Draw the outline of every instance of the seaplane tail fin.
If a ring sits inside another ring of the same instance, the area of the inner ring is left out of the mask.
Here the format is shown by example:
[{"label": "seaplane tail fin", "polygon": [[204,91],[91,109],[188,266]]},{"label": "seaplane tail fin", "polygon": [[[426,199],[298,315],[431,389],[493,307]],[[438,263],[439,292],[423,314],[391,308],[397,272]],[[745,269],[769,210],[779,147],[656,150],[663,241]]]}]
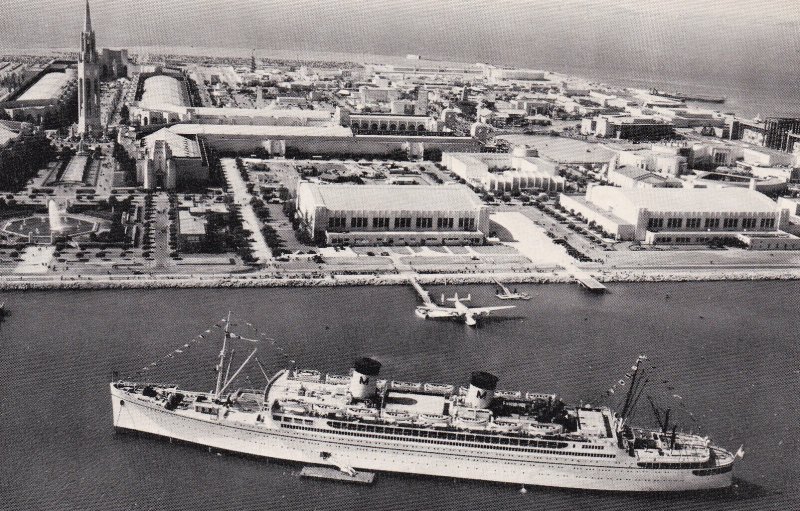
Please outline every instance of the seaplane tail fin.
[{"label": "seaplane tail fin", "polygon": [[737,457],[741,459],[744,457],[745,451],[742,444],[739,448],[735,454],[735,457]]},{"label": "seaplane tail fin", "polygon": [[471,301],[471,292],[466,298],[461,301]]}]

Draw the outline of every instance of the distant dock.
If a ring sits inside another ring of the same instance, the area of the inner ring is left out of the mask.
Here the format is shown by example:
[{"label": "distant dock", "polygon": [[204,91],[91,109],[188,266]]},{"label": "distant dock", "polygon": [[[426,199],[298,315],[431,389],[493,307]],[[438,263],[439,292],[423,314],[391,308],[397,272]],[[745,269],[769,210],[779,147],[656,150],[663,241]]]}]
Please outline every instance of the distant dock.
[{"label": "distant dock", "polygon": [[299,476],[309,478],[331,480],[335,481],[359,484],[370,484],[374,482],[375,474],[371,472],[356,472],[351,476],[335,468],[315,466],[307,466],[302,469]]}]

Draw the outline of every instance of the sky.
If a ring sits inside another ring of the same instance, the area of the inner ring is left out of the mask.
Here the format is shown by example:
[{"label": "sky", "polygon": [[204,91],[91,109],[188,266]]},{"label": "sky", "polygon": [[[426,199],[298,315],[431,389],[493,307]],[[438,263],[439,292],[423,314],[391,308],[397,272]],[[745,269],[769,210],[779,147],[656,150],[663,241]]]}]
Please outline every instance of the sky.
[{"label": "sky", "polygon": [[[798,0],[754,1],[728,0],[611,1],[607,0],[520,1],[502,0],[377,0],[371,1],[307,0],[94,0],[90,4],[99,47],[184,46],[368,53],[386,55],[419,54],[437,59],[515,65],[569,72],[579,70],[644,79],[726,80],[739,87],[774,85],[780,94],[793,92],[800,67],[800,8]],[[78,47],[84,9],[83,0],[0,0],[0,48],[51,48]]]}]

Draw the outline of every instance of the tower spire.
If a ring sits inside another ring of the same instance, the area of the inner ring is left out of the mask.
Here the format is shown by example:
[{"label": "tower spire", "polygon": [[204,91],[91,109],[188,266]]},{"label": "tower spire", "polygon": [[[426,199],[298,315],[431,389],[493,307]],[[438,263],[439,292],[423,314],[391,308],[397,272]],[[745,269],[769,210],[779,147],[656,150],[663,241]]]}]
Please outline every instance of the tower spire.
[{"label": "tower spire", "polygon": [[86,8],[84,26],[84,32],[88,32],[87,33],[92,31],[90,13],[90,9],[89,2],[90,1],[86,0]]}]

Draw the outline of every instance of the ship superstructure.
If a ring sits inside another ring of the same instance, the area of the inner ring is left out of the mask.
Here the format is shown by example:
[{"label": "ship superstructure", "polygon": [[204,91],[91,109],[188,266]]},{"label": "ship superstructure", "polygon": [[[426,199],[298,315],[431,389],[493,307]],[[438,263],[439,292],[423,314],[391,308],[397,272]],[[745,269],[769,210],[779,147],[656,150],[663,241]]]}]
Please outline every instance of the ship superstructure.
[{"label": "ship superstructure", "polygon": [[[379,379],[381,363],[367,357],[354,362],[350,375],[327,374],[311,369],[284,369],[273,376],[264,389],[227,390],[235,377],[219,379],[214,392],[185,391],[174,385],[117,381],[111,384],[114,426],[238,453],[358,470],[373,470],[546,486],[621,491],[670,491],[729,487],[736,456],[698,435],[683,433],[668,427],[668,419],[656,429],[640,428],[627,424],[627,414],[607,407],[568,406],[552,394],[497,389],[498,378],[481,370],[472,373],[468,386]],[[627,395],[625,408],[638,396]]]}]

